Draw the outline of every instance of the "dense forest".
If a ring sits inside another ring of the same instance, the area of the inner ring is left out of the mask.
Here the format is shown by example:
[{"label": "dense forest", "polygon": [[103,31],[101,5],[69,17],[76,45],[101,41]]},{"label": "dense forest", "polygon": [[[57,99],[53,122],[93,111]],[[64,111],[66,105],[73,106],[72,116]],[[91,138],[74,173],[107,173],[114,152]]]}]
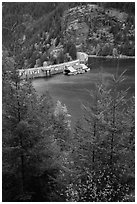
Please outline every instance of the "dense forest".
[{"label": "dense forest", "polygon": [[[2,44],[2,146],[2,201],[5,202],[113,202],[131,202],[135,201],[135,102],[135,96],[127,97],[128,90],[119,90],[120,85],[125,79],[124,72],[119,76],[116,74],[111,80],[110,87],[106,87],[101,79],[97,82],[95,90],[90,92],[91,102],[88,106],[83,106],[83,118],[76,123],[73,133],[71,129],[71,117],[66,106],[59,101],[54,105],[50,93],[47,92],[40,97],[33,87],[30,79],[21,80],[17,70],[22,68],[33,67],[36,60],[40,58],[42,63],[46,59],[56,63],[64,61],[65,54],[69,53],[71,59],[75,59],[76,47],[74,43],[64,41],[64,36],[61,25],[61,19],[65,10],[78,6],[82,6],[86,3],[75,2],[67,3],[54,2],[42,3],[8,3],[4,2],[2,6],[2,35],[3,39]],[[129,14],[129,24],[134,25],[135,3],[108,3],[94,3],[105,8],[118,9]],[[53,44],[51,43],[56,36],[56,46],[59,44],[63,46],[63,50],[59,56],[57,62],[50,54]],[[41,44],[40,50],[36,48]]]},{"label": "dense forest", "polygon": [[[21,48],[20,62],[21,66],[34,67],[38,60],[38,65],[41,66],[44,61],[48,61],[52,64],[60,63],[67,60],[68,60],[66,54],[67,52],[73,60],[75,57],[75,53],[70,51],[81,44],[81,39],[76,46],[76,39],[81,37],[74,34],[73,29],[68,32],[69,24],[67,28],[67,17],[70,22],[73,13],[71,8],[77,8],[77,13],[74,12],[74,20],[83,21],[88,27],[88,32],[86,38],[80,47],[80,51],[90,54],[105,56],[110,55],[120,55],[135,56],[135,6],[134,2],[128,3],[92,3],[92,4],[76,2],[62,2],[36,3],[32,2],[26,3],[7,3],[3,3],[2,16],[3,14],[2,23],[3,40],[2,40],[4,48],[8,49],[9,55],[13,53],[13,45],[16,40],[20,44]],[[77,19],[77,14],[88,5],[93,5],[97,6],[93,11],[87,7],[87,14],[83,11]],[[59,49],[59,53],[55,56],[54,50],[57,46]],[[70,16],[65,16],[66,11],[70,12]],[[70,46],[70,50],[65,48]],[[83,36],[83,33],[79,34]],[[80,20],[82,14],[82,19]]]}]

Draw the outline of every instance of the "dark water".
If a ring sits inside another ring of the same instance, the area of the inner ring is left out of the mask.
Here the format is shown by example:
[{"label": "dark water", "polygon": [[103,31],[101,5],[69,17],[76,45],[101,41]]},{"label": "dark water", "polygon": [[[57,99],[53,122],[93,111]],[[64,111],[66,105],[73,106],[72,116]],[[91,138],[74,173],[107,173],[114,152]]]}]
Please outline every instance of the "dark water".
[{"label": "dark water", "polygon": [[85,104],[91,100],[88,90],[90,90],[94,89],[95,85],[96,82],[99,81],[99,78],[101,75],[104,82],[108,87],[109,85],[109,81],[113,74],[117,73],[120,74],[126,69],[127,70],[125,74],[127,78],[126,79],[121,86],[120,89],[125,89],[129,87],[130,87],[128,94],[129,96],[134,94],[135,90],[135,60],[133,59],[122,59],[118,61],[117,59],[103,59],[91,58],[88,63],[91,70],[87,73],[81,74],[74,76],[66,76],[62,74],[53,76],[50,78],[42,78],[36,79],[32,82],[36,90],[39,94],[43,94],[44,93],[48,90],[53,99],[54,103],[58,100],[59,100],[63,103],[61,104],[66,104],[67,107],[69,112],[72,116],[72,127],[77,120],[77,119],[82,118],[81,117],[83,113],[81,106],[83,102]]}]

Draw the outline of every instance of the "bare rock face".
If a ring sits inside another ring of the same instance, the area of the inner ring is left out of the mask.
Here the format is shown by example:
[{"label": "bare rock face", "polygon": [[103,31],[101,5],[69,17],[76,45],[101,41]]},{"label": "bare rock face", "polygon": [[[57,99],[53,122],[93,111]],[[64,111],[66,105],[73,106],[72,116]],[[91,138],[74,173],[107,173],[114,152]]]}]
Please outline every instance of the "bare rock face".
[{"label": "bare rock face", "polygon": [[86,41],[89,33],[90,27],[89,23],[88,23],[92,18],[91,12],[95,16],[97,15],[97,11],[102,10],[102,8],[100,8],[96,5],[87,4],[87,5],[82,6],[78,6],[65,11],[62,20],[62,30],[64,30],[64,40],[66,41],[70,41],[70,39],[76,45],[77,51],[83,51],[84,49],[87,45]]}]

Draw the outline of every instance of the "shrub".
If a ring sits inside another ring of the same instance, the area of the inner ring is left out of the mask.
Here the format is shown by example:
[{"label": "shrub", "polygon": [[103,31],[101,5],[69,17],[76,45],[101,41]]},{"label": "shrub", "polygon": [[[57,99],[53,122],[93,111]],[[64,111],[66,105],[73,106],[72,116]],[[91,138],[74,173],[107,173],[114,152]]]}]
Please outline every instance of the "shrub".
[{"label": "shrub", "polygon": [[74,61],[77,57],[77,52],[75,44],[71,43],[73,42],[69,42],[65,44],[64,47],[64,51],[65,53],[69,53],[69,54],[72,58]]}]

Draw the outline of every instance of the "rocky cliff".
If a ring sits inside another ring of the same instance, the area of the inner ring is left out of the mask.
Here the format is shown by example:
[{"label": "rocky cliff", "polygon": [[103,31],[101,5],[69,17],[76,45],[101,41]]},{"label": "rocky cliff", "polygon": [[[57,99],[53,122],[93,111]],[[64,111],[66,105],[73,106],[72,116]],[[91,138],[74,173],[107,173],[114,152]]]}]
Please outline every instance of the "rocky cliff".
[{"label": "rocky cliff", "polygon": [[89,54],[104,55],[112,55],[117,53],[127,55],[134,55],[134,39],[135,35],[134,31],[134,24],[129,23],[129,18],[128,14],[119,10],[113,9],[106,9],[97,5],[87,4],[85,5],[79,6],[66,10],[63,15],[62,22],[62,26],[64,41],[68,41],[71,40],[76,46],[78,51],[83,51]]}]

